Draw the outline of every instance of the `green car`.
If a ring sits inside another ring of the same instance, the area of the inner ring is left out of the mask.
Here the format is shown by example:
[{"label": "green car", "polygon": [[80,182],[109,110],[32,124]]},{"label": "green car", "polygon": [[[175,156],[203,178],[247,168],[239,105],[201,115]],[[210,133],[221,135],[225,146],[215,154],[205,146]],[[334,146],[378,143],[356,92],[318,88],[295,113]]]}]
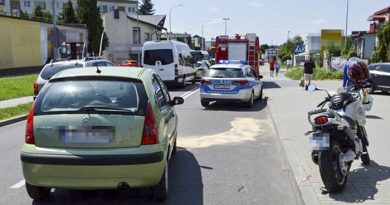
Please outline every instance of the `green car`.
[{"label": "green car", "polygon": [[166,199],[168,192],[168,162],[172,154],[175,154],[177,148],[176,143],[178,118],[174,108],[175,105],[184,103],[184,98],[176,97],[171,100],[168,90],[160,78],[153,70],[141,68],[123,69],[116,67],[91,67],[89,68],[78,68],[66,70],[57,74],[51,78],[38,95],[32,107],[27,120],[25,139],[21,152],[22,167],[28,193],[31,198],[38,199],[47,198],[52,188],[77,189],[81,190],[153,187],[153,198],[157,201],[162,201]]}]

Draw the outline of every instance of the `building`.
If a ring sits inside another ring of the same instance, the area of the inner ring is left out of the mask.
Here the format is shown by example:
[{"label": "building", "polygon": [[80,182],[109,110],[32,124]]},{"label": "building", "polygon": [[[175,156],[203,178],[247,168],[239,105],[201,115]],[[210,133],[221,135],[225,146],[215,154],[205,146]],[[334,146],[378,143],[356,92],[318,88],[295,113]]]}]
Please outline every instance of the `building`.
[{"label": "building", "polygon": [[371,21],[369,33],[375,33],[376,31],[381,30],[386,23],[390,21],[390,6],[376,12],[368,17],[367,21]]},{"label": "building", "polygon": [[120,63],[124,60],[129,59],[136,59],[139,63],[142,50],[142,46],[145,41],[160,40],[161,34],[165,21],[166,15],[129,15],[122,10],[113,10],[115,11],[102,14],[103,24],[107,35],[109,39],[109,47],[103,51],[103,57],[110,60],[115,63]]},{"label": "building", "polygon": [[[52,13],[53,7],[53,0],[0,0],[0,14],[6,15],[19,16],[20,10],[27,13],[28,15],[32,15],[35,7],[40,6],[43,11],[47,11]],[[138,10],[138,0],[98,0],[97,5],[101,13],[112,12],[115,8],[126,12],[130,15],[136,14]],[[68,2],[68,0],[55,0],[55,12],[57,16],[63,11],[64,4]],[[70,0],[76,10],[77,7],[77,0]]]},{"label": "building", "polygon": [[307,36],[305,50],[308,54],[315,54],[320,53],[321,47],[321,35],[318,33],[309,33]]},{"label": "building", "polygon": [[[0,69],[5,68],[17,68],[41,66],[53,58],[55,50],[54,47],[54,30],[52,24],[35,20],[25,19],[9,16],[0,15],[0,25],[1,29],[0,36],[0,50],[2,51],[2,55],[0,55]],[[87,40],[87,29],[83,26],[72,26],[59,24],[57,27],[58,29],[58,40],[61,50],[60,48],[57,52],[60,58],[83,58],[82,52],[84,47],[84,44]]]},{"label": "building", "polygon": [[352,33],[350,37],[352,41],[353,48],[357,53],[360,58],[367,59],[371,58],[371,56],[375,49],[376,39],[376,34],[375,32],[365,31],[352,31]]}]

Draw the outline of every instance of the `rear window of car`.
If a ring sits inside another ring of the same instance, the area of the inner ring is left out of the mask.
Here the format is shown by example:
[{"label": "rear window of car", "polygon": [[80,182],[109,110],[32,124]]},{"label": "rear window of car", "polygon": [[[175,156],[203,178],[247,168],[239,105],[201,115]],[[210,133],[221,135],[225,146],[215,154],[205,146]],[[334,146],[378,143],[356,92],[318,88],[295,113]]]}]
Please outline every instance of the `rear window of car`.
[{"label": "rear window of car", "polygon": [[103,78],[95,79],[75,78],[51,82],[44,86],[46,87],[43,94],[37,96],[35,110],[37,115],[67,113],[90,113],[92,111],[97,112],[101,111],[106,112],[112,112],[109,114],[122,113],[128,113],[136,115],[144,115],[146,109],[147,97],[143,83],[139,80],[130,80],[128,79],[118,80],[114,78]]},{"label": "rear window of car", "polygon": [[217,78],[239,78],[243,77],[243,74],[241,69],[233,68],[212,68],[208,70],[205,75],[206,77]]},{"label": "rear window of car", "polygon": [[57,73],[64,70],[68,69],[73,68],[83,67],[83,65],[79,63],[75,64],[71,63],[73,64],[47,64],[46,67],[45,65],[41,74],[41,77],[46,80],[48,80]]},{"label": "rear window of car", "polygon": [[149,65],[155,65],[156,61],[160,61],[162,65],[172,64],[174,61],[173,57],[173,53],[172,49],[157,49],[153,50],[145,50],[144,53],[144,59],[143,57],[144,64]]}]

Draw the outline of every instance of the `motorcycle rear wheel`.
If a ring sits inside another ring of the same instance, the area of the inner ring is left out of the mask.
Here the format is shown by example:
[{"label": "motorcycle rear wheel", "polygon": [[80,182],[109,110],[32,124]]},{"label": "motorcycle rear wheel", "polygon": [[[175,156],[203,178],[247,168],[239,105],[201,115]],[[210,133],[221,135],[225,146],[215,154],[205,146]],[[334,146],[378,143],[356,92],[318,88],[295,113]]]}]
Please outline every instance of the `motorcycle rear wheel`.
[{"label": "motorcycle rear wheel", "polygon": [[[339,161],[340,160],[341,148],[339,144],[337,143],[332,143],[331,148],[328,150],[321,151],[319,155],[319,168],[321,177],[324,184],[326,188],[329,192],[335,192],[340,191],[345,187],[347,180],[347,172],[345,175],[342,173]],[[349,170],[351,163],[348,163],[348,170]]]}]

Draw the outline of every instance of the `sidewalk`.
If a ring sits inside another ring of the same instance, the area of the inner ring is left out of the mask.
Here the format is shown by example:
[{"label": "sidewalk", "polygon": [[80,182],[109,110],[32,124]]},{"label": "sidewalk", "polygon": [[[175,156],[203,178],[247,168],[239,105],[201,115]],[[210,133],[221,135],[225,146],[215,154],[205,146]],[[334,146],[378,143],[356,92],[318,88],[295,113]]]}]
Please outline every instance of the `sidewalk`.
[{"label": "sidewalk", "polygon": [[18,105],[27,103],[32,102],[33,102],[33,96],[29,96],[25,97],[13,99],[5,100],[4,101],[0,101],[0,108],[4,108],[13,107]]},{"label": "sidewalk", "polygon": [[[301,87],[298,86],[299,82],[284,77],[284,72],[279,73],[279,77],[274,78],[269,77],[269,70],[267,66],[262,68],[262,73],[266,87],[264,95],[268,97],[268,104],[275,122],[279,135],[290,164],[293,170],[296,181],[302,194],[304,200],[306,205],[319,204],[347,204],[352,203],[375,204],[390,204],[390,161],[390,138],[388,134],[390,130],[388,119],[390,119],[390,109],[387,108],[390,101],[390,95],[383,95],[381,94],[373,95],[374,100],[374,105],[372,111],[367,113],[367,123],[366,127],[370,144],[368,148],[372,162],[369,166],[363,167],[360,161],[355,160],[352,165],[347,184],[343,192],[332,194],[322,193],[323,184],[319,172],[318,166],[311,161],[311,147],[308,136],[304,136],[305,132],[312,129],[307,120],[307,112],[316,108],[316,105],[323,100],[326,94],[320,91],[312,93],[306,91]],[[317,87],[335,91],[341,85],[341,81],[315,81]]]}]

